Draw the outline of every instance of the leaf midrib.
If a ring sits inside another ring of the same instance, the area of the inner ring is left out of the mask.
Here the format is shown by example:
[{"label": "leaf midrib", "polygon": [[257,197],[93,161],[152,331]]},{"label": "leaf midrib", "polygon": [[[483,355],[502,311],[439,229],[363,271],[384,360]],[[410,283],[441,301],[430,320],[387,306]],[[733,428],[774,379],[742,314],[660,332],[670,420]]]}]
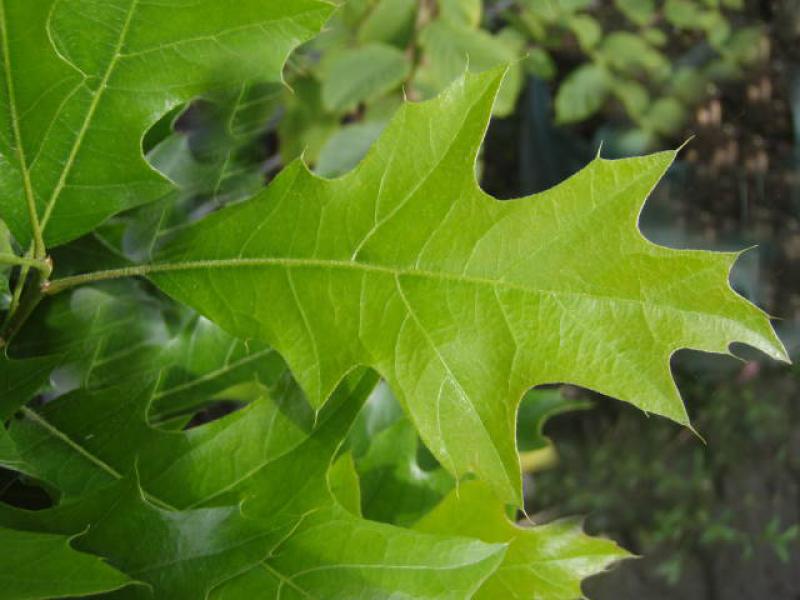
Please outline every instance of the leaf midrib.
[{"label": "leaf midrib", "polygon": [[[55,187],[47,202],[41,221],[41,229],[45,230],[59,197],[65,186],[76,160],[78,154],[102,97],[108,87],[108,83],[121,56],[121,52],[126,40],[139,0],[131,0],[128,11],[110,60],[89,105],[82,124],[79,130]],[[78,68],[69,61],[65,61],[73,67]]]},{"label": "leaf midrib", "polygon": [[23,406],[20,410],[25,416],[47,432],[51,436],[61,441],[85,458],[115,479],[122,479],[122,474],[101,459],[84,448],[70,437],[57,428],[35,411]]},{"label": "leaf midrib", "polygon": [[[34,410],[23,406],[20,411],[29,419],[47,432],[51,436],[65,444],[87,460],[115,479],[119,480],[123,479],[123,475],[103,460],[82,446],[68,435],[63,432]],[[151,493],[146,490],[142,489],[143,494],[152,502],[158,504],[167,509],[175,511],[177,508],[161,498]]]},{"label": "leaf midrib", "polygon": [[[507,289],[534,295],[566,296],[593,301],[606,301],[610,303],[620,303],[703,316],[711,315],[729,321],[733,320],[720,314],[710,313],[637,298],[533,287],[501,279],[494,280],[489,278],[421,269],[396,268],[369,263],[332,259],[294,258],[282,257],[265,257],[257,258],[206,259],[169,263],[159,263],[131,268],[127,270],[127,275],[146,275],[196,270],[265,267],[342,269],[378,273],[397,278],[414,277]],[[115,273],[111,271],[101,272],[96,273],[104,280],[104,275]],[[61,281],[69,281],[69,277]]]},{"label": "leaf midrib", "polygon": [[184,383],[175,385],[172,387],[156,391],[153,396],[153,400],[161,400],[171,395],[184,392],[202,384],[224,375],[238,368],[274,353],[274,349],[268,348],[243,357],[238,360],[230,362],[224,366]]},{"label": "leaf midrib", "polygon": [[[163,507],[173,511],[197,509],[212,500],[221,496],[234,489],[241,483],[262,469],[282,458],[309,441],[311,433],[307,437],[277,455],[265,457],[255,466],[242,475],[237,477],[233,481],[180,509],[174,505],[146,489],[142,487],[142,491],[147,498]],[[81,456],[115,479],[120,480],[124,477],[119,471],[85,448],[67,434],[62,431],[37,412],[27,407],[22,407],[21,412],[34,423],[46,431],[49,435],[65,444]],[[180,454],[171,464],[175,464],[184,458],[186,454]],[[269,352],[274,352],[270,348]]]}]

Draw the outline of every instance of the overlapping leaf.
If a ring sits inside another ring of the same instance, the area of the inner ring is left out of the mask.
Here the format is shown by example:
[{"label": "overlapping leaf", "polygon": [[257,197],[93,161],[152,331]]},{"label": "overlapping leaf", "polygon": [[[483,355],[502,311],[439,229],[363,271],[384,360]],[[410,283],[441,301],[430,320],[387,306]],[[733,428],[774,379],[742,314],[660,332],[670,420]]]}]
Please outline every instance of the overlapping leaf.
[{"label": "overlapping leaf", "polygon": [[[151,587],[139,586],[127,589],[121,597],[194,599],[206,597],[211,588],[222,583],[234,573],[257,563],[268,551],[276,531],[244,517],[237,506],[229,506],[178,512],[156,507],[140,495],[135,481],[127,479],[47,511],[27,512],[0,506],[0,523],[11,521],[19,528],[33,532],[44,532],[75,536],[73,547],[105,557],[113,566],[137,580],[145,582]],[[105,597],[116,597],[110,593]]]},{"label": "overlapping leaf", "polygon": [[0,211],[19,242],[30,241],[32,230],[28,206],[33,205],[49,246],[79,237],[121,210],[149,202],[163,196],[172,186],[145,163],[141,146],[144,131],[171,108],[209,90],[241,85],[245,80],[280,81],[282,66],[290,50],[319,31],[333,6],[320,0],[294,0],[278,2],[243,0],[234,7],[212,0],[167,0],[155,3],[135,0],[4,0],[0,6],[0,34],[4,76],[0,88]]},{"label": "overlapping leaf", "polygon": [[580,584],[582,579],[601,572],[611,563],[629,555],[611,541],[586,536],[577,522],[563,521],[535,527],[520,527],[511,523],[504,513],[504,508],[484,484],[472,480],[452,493],[414,528],[421,531],[443,533],[458,531],[488,542],[502,542],[510,544],[501,566],[483,585],[474,597],[481,600],[493,600],[501,598],[525,600],[573,600],[582,596]]},{"label": "overlapping leaf", "polygon": [[[378,521],[410,526],[417,522],[447,495],[458,484],[421,444],[415,429],[385,384],[381,384],[372,395],[359,415],[348,437],[348,453],[342,455],[336,465],[336,475],[340,478],[338,488],[345,489],[349,478],[347,464],[351,463],[358,479],[358,501],[349,503],[359,507],[358,513]],[[551,467],[558,459],[552,443],[543,433],[543,427],[549,418],[559,413],[586,407],[586,403],[567,400],[559,390],[531,390],[524,396],[520,406],[517,425],[517,443],[524,472]]]},{"label": "overlapping leaf", "polygon": [[[214,591],[214,597],[241,597],[245,591],[287,597],[351,598],[361,593],[374,598],[399,593],[418,598],[469,597],[501,562],[506,546],[457,537],[422,534],[360,519],[337,505],[327,488],[326,475],[333,456],[376,378],[362,371],[349,377],[316,421],[306,404],[306,415],[298,414],[304,400],[293,392],[274,402],[266,396],[246,409],[215,422],[179,434],[148,430],[142,418],[144,399],[130,385],[80,397],[65,396],[56,406],[35,413],[30,409],[10,430],[36,475],[75,497],[50,510],[28,513],[0,506],[0,525],[10,523],[23,530],[78,535],[74,547],[103,556],[124,573],[151,586],[126,591],[141,597],[200,598]],[[85,419],[86,411],[96,414],[94,419]],[[27,455],[32,443],[40,449]]]},{"label": "overlapping leaf", "polygon": [[356,365],[370,365],[386,378],[434,455],[456,476],[473,471],[508,502],[520,503],[520,474],[514,436],[516,408],[525,390],[532,385],[565,381],[591,388],[686,424],[686,413],[670,374],[669,357],[682,347],[725,353],[732,341],[746,342],[779,359],[786,355],[765,314],[732,291],[726,278],[736,255],[667,249],[646,241],[636,227],[641,206],[674,158],[673,152],[616,161],[597,159],[566,182],[540,195],[501,203],[483,193],[475,181],[474,163],[503,73],[497,70],[462,78],[433,102],[404,105],[363,162],[353,171],[337,180],[321,180],[296,161],[253,200],[225,209],[184,230],[159,256],[150,276],[166,293],[192,306],[236,336],[262,338],[283,355],[314,406],[320,408],[342,377]]},{"label": "overlapping leaf", "polygon": [[17,600],[46,600],[55,597],[90,595],[113,591],[133,582],[129,578],[105,564],[97,557],[75,551],[69,545],[69,540],[66,536],[19,531],[0,527],[0,548],[14,551],[5,553],[0,564],[0,584],[3,596]]},{"label": "overlapping leaf", "polygon": [[[136,282],[128,281],[104,288],[85,288],[63,295],[40,307],[29,326],[15,341],[14,355],[34,357],[49,355],[59,358],[60,365],[56,374],[57,392],[61,394],[79,387],[85,391],[101,389],[119,384],[120,377],[129,380],[138,378],[142,385],[159,378],[152,398],[150,419],[159,423],[170,417],[191,413],[203,407],[229,388],[255,382],[270,386],[276,384],[285,369],[284,363],[274,351],[262,343],[234,338],[206,319],[154,298],[144,292]],[[9,392],[26,381],[26,367],[35,368],[38,358],[29,358],[22,362],[0,363],[0,390],[5,377],[9,378]],[[52,360],[42,363],[40,373],[46,378],[56,362]],[[28,394],[17,406],[30,398]],[[0,399],[0,410],[6,401]]]},{"label": "overlapping leaf", "polygon": [[366,518],[407,526],[416,521],[442,499],[454,487],[455,482],[450,474],[428,456],[430,464],[421,465],[419,457],[421,445],[416,431],[385,384],[381,384],[370,398],[356,422],[348,440],[350,452],[342,458],[352,458],[359,480],[359,491],[361,509]]}]

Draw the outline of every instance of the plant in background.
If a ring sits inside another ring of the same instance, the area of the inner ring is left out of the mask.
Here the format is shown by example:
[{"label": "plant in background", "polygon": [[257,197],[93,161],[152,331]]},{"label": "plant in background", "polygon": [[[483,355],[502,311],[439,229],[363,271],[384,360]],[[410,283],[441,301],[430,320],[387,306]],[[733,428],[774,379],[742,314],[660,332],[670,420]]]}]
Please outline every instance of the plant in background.
[{"label": "plant in background", "polygon": [[[574,521],[522,528],[508,518],[523,503],[516,412],[530,386],[565,381],[590,387],[687,425],[688,418],[669,371],[669,356],[680,347],[723,353],[737,339],[782,360],[787,357],[765,314],[729,289],[726,278],[736,255],[666,249],[644,240],[635,222],[644,201],[674,159],[674,151],[618,161],[596,159],[572,179],[538,196],[500,203],[480,190],[475,177],[477,155],[506,69],[461,75],[428,103],[400,103],[362,162],[337,179],[321,179],[296,159],[263,188],[263,172],[277,166],[257,157],[260,122],[277,111],[285,139],[300,114],[281,100],[281,68],[292,47],[317,35],[333,9],[319,0],[244,1],[225,8],[216,1],[5,0],[0,6],[3,63],[0,210],[8,229],[1,258],[10,286],[1,339],[7,356],[0,363],[0,464],[4,465],[0,523],[3,593],[18,599],[96,594],[186,599],[259,597],[572,598],[580,596],[580,581],[626,554],[612,542],[586,536]],[[402,407],[384,428],[370,427],[371,409],[358,413],[381,377]],[[524,413],[543,416],[560,403],[535,393]],[[518,437],[527,450],[541,449],[540,423]],[[405,465],[386,467],[386,445],[402,447]],[[408,479],[424,471],[425,486]],[[393,493],[411,487],[407,502]]]},{"label": "plant in background", "polygon": [[632,124],[622,135],[627,144],[637,148],[646,148],[660,138],[674,136],[684,127],[692,109],[709,96],[717,83],[742,77],[746,69],[764,60],[768,43],[758,26],[738,26],[735,14],[743,8],[742,0],[668,0],[664,2],[615,0],[612,7],[588,1],[566,2],[544,2],[530,0],[520,2],[521,9],[508,17],[538,45],[539,62],[549,66],[539,74],[548,78],[555,75],[555,65],[570,61],[582,63],[568,72],[559,85],[555,101],[556,117],[562,124],[585,120],[615,101]]},{"label": "plant in background", "polygon": [[352,0],[343,4],[324,32],[293,59],[286,74],[292,90],[285,100],[287,115],[279,127],[280,157],[287,162],[301,154],[322,176],[340,175],[354,166],[378,136],[404,97],[417,101],[433,97],[468,69],[477,72],[499,65],[511,65],[493,110],[496,117],[512,114],[527,74],[556,82],[555,111],[559,123],[583,122],[603,109],[618,125],[603,134],[609,142],[612,136],[629,151],[643,151],[682,132],[694,108],[710,96],[718,83],[742,77],[746,70],[763,61],[768,43],[758,26],[741,26],[736,22],[742,1],[670,0],[659,5],[654,0],[599,3],[588,0],[569,1],[503,0],[484,3],[478,0]]}]

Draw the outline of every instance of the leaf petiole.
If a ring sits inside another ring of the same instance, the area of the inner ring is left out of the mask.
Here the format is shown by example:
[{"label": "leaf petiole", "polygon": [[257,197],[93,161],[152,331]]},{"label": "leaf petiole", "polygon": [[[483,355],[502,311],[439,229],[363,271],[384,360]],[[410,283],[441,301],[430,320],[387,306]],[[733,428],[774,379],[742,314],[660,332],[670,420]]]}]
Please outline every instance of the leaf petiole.
[{"label": "leaf petiole", "polygon": [[[42,298],[42,294],[38,288],[40,282],[46,282],[52,272],[53,266],[49,256],[43,259],[33,258],[29,256],[19,256],[8,253],[0,253],[0,264],[21,267],[13,292],[10,304],[0,329],[0,348],[4,347],[22,325]],[[32,289],[27,284],[31,269],[36,273],[34,284],[37,289]]]},{"label": "leaf petiole", "polygon": [[76,286],[103,281],[128,277],[143,276],[155,270],[159,270],[157,265],[138,265],[122,268],[92,272],[74,276],[66,277],[43,283],[42,292],[46,295],[54,295]]},{"label": "leaf petiole", "polygon": [[0,264],[18,266],[36,269],[42,273],[45,279],[49,276],[52,271],[52,264],[49,259],[41,259],[31,258],[24,256],[19,256],[12,254],[0,253]]}]

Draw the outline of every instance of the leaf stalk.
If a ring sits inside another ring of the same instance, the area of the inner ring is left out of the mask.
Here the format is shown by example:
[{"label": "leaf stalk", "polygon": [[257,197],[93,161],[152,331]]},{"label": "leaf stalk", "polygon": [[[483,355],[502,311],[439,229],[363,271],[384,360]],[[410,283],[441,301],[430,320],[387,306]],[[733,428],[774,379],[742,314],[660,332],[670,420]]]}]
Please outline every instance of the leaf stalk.
[{"label": "leaf stalk", "polygon": [[19,256],[12,254],[0,253],[0,264],[32,268],[40,271],[45,279],[52,273],[52,262],[46,258],[44,259],[32,258],[25,256]]},{"label": "leaf stalk", "polygon": [[49,296],[54,295],[76,286],[121,278],[148,275],[148,273],[159,270],[158,265],[137,265],[115,269],[99,271],[57,279],[52,281],[45,281],[42,287],[42,293]]}]

